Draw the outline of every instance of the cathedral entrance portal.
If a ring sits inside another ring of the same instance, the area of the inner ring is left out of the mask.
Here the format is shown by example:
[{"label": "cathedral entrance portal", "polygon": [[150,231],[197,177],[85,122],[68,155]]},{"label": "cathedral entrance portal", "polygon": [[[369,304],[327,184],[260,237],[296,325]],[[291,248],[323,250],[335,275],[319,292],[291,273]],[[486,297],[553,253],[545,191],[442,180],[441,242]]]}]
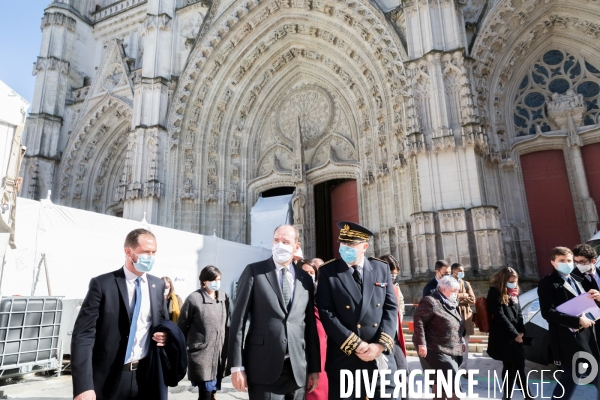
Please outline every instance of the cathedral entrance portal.
[{"label": "cathedral entrance portal", "polygon": [[337,223],[342,220],[346,220],[355,222],[359,222],[358,194],[357,189],[356,180],[352,179],[337,179],[323,182],[314,186],[315,224],[315,242],[316,256],[324,260],[328,260],[338,256],[339,245],[337,240],[339,233]]}]

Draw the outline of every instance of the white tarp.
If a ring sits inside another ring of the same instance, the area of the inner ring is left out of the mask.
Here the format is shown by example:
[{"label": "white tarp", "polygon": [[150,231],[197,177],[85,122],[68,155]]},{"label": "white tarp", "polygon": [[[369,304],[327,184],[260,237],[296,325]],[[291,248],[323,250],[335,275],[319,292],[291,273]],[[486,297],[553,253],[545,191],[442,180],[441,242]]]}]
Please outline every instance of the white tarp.
[{"label": "white tarp", "polygon": [[273,231],[280,225],[292,223],[291,216],[290,203],[293,195],[289,195],[275,196],[266,198],[260,197],[251,210],[251,245],[272,249]]},{"label": "white tarp", "polygon": [[32,294],[32,286],[36,278],[42,253],[46,255],[52,295],[70,298],[83,298],[87,292],[89,282],[92,277],[118,269],[124,264],[123,242],[128,232],[136,228],[145,227],[151,230],[157,238],[157,252],[155,265],[151,273],[157,277],[168,276],[173,280],[176,292],[184,299],[193,291],[199,288],[198,273],[207,265],[215,265],[222,273],[222,289],[232,296],[233,285],[247,264],[268,258],[271,254],[269,250],[228,241],[212,236],[206,236],[153,225],[145,225],[140,222],[51,204],[44,201],[40,202],[19,198],[17,205],[16,241],[17,249],[8,251],[1,289],[2,295],[48,295],[43,263],[37,280],[36,291]]}]

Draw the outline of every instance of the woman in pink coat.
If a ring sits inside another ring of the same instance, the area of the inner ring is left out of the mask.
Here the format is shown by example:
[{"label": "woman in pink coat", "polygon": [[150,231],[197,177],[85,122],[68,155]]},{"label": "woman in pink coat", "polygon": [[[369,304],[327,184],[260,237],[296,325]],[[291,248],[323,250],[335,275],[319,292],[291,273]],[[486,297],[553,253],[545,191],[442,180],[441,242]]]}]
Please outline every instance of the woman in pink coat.
[{"label": "woman in pink coat", "polygon": [[[327,340],[324,328],[323,328],[317,308],[315,306],[314,310],[316,318],[317,330],[320,342],[321,364],[321,372],[319,376],[319,380],[318,387],[311,393],[306,393],[306,400],[328,400],[328,382],[327,375],[325,372],[325,364]],[[303,259],[298,261],[300,267],[310,275],[312,276],[315,283],[315,289],[317,282],[317,269],[314,263],[309,260]]]}]

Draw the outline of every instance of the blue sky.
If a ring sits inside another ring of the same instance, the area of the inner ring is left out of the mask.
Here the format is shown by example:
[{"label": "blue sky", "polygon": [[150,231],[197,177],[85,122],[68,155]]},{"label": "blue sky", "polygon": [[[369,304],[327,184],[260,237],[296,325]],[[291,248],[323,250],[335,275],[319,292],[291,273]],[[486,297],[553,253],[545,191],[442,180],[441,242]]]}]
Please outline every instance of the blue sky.
[{"label": "blue sky", "polygon": [[40,23],[44,12],[44,8],[50,4],[52,0],[0,0],[0,79],[25,99],[31,103],[35,84],[35,78],[32,74],[33,64],[39,54],[41,39]]}]

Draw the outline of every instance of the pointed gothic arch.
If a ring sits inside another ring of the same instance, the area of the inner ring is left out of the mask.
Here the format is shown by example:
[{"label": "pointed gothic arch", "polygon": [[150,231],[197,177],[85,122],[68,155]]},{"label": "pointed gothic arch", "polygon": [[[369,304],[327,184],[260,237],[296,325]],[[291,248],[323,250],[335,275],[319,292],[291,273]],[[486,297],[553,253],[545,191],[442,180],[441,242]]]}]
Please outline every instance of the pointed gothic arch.
[{"label": "pointed gothic arch", "polygon": [[116,186],[122,172],[123,155],[127,145],[131,123],[131,108],[119,100],[106,96],[84,116],[80,120],[80,130],[75,132],[70,138],[64,152],[64,162],[60,164],[60,168],[57,175],[59,184],[59,195],[62,204],[72,206],[104,212],[115,203],[114,196]]},{"label": "pointed gothic arch", "polygon": [[[168,123],[171,145],[168,154],[170,165],[177,165],[167,182],[175,192],[185,184],[199,196],[173,207],[172,215],[193,210],[200,211],[200,219],[184,229],[203,232],[215,229],[227,238],[230,232],[222,232],[221,215],[238,212],[241,221],[248,205],[240,208],[239,199],[251,199],[254,195],[249,184],[268,171],[257,172],[272,147],[278,143],[291,148],[295,145],[292,137],[295,117],[290,114],[281,121],[280,115],[295,93],[312,98],[323,106],[323,110],[313,108],[304,125],[307,151],[311,152],[315,145],[331,132],[330,125],[337,119],[344,119],[344,128],[338,130],[344,144],[355,157],[347,159],[340,147],[337,162],[358,163],[362,148],[372,147],[391,132],[402,130],[402,95],[406,82],[403,63],[406,53],[396,33],[383,14],[369,3],[328,1],[317,3],[294,0],[262,2],[236,1],[205,30],[201,32],[171,100]],[[364,150],[368,157],[375,157],[375,150]],[[276,174],[287,174],[286,168],[276,168]],[[347,111],[352,108],[360,110],[357,116]],[[374,168],[379,161],[364,162]],[[217,107],[205,107],[208,103]]]}]

